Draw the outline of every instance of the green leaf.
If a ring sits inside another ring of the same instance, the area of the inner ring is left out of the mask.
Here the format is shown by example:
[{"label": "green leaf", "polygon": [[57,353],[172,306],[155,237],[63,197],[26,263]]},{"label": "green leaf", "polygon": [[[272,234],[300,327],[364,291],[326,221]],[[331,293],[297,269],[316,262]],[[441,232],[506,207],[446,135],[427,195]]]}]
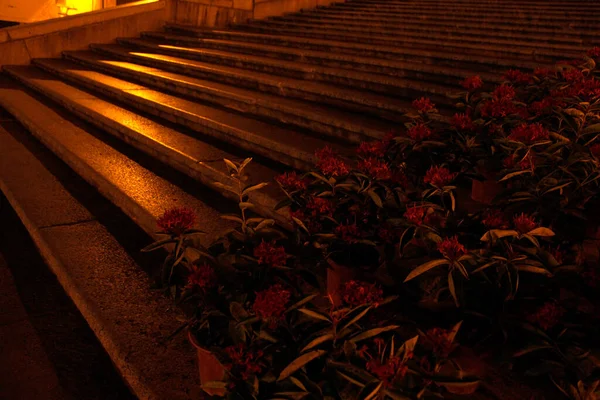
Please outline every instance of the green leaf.
[{"label": "green leaf", "polygon": [[357,398],[361,400],[371,400],[375,398],[383,386],[383,381],[376,381],[378,380],[370,382],[365,386],[363,388],[358,395]]},{"label": "green leaf", "polygon": [[202,388],[219,389],[223,389],[227,387],[227,382],[217,381],[208,381],[210,382],[203,383],[201,386]]},{"label": "green leaf", "polygon": [[331,334],[326,334],[319,337],[313,340],[302,349],[301,352],[302,353],[312,348],[328,341],[333,340],[334,336],[334,335],[330,333]]},{"label": "green leaf", "polygon": [[254,208],[254,204],[253,204],[249,202],[240,202],[239,205],[240,209],[242,210]]},{"label": "green leaf", "polygon": [[233,171],[238,172],[238,167],[233,162],[228,159],[224,159],[224,161],[230,172]]},{"label": "green leaf", "polygon": [[537,228],[532,230],[533,231],[528,232],[528,235],[544,237],[550,237],[555,236],[555,233],[551,230],[547,228],[541,227]]},{"label": "green leaf", "polygon": [[455,341],[454,340],[458,332],[459,331],[463,321],[460,321],[453,326],[447,338],[451,343]]},{"label": "green leaf", "polygon": [[337,374],[344,379],[353,384],[362,388],[363,387],[366,385],[353,378],[339,371],[336,371]]},{"label": "green leaf", "polygon": [[407,356],[414,351],[414,347],[415,348],[419,338],[418,334],[417,336],[407,340],[403,344],[398,350],[397,354],[398,356],[402,354],[404,357],[404,361],[406,361]]},{"label": "green leaf", "polygon": [[518,267],[517,265],[517,270],[523,272],[527,272],[539,274],[544,275],[549,277],[553,275],[551,272],[543,268],[527,265],[519,265]]},{"label": "green leaf", "polygon": [[271,226],[275,224],[275,220],[271,219],[265,219],[256,226],[255,230],[258,231],[266,227]]},{"label": "green leaf", "polygon": [[372,329],[364,332],[350,339],[350,341],[356,343],[363,340],[373,337],[386,332],[397,329],[400,326],[396,325],[390,325],[390,326],[379,328]]},{"label": "green leaf", "polygon": [[242,224],[244,223],[242,219],[240,217],[232,215],[221,215],[221,219],[233,221]]},{"label": "green leaf", "polygon": [[235,320],[239,322],[240,321],[246,320],[249,316],[248,312],[247,312],[241,304],[237,302],[231,302],[229,307],[231,315],[232,315]]},{"label": "green leaf", "polygon": [[412,271],[410,273],[407,277],[404,282],[407,282],[424,273],[435,267],[443,265],[447,265],[450,263],[445,259],[439,259],[435,260],[432,260],[419,266]]},{"label": "green leaf", "polygon": [[531,172],[530,170],[521,170],[523,171],[518,171],[510,173],[506,175],[497,182],[501,182],[520,175]]},{"label": "green leaf", "polygon": [[238,170],[241,173],[253,159],[254,158],[250,157],[248,158],[247,158],[243,161]]},{"label": "green leaf", "polygon": [[448,274],[448,285],[451,295],[454,300],[456,307],[459,307],[459,301],[456,292],[456,290],[452,273],[451,269]]},{"label": "green leaf", "polygon": [[373,190],[370,190],[369,189],[368,194],[374,202],[379,208],[383,208],[383,204],[382,200],[378,194]]},{"label": "green leaf", "polygon": [[145,247],[140,251],[143,252],[150,252],[162,247],[168,244],[175,243],[178,241],[175,239],[164,239],[166,240],[161,240],[153,243]]},{"label": "green leaf", "polygon": [[518,357],[537,351],[542,350],[551,349],[554,347],[550,345],[535,345],[533,346],[529,346],[514,353],[512,357]]},{"label": "green leaf", "polygon": [[294,377],[290,377],[290,381],[295,385],[302,390],[306,392],[308,392],[308,391],[305,386],[304,386],[300,380]]},{"label": "green leaf", "polygon": [[267,332],[263,330],[260,330],[258,334],[258,337],[264,339],[273,343],[277,343],[278,341],[278,340]]},{"label": "green leaf", "polygon": [[296,359],[285,368],[278,377],[277,381],[281,381],[285,379],[304,366],[315,359],[320,357],[327,352],[324,350],[316,350],[302,355]]},{"label": "green leaf", "polygon": [[360,313],[347,323],[340,331],[343,331],[359,321],[362,318],[371,310],[371,307],[368,307]]},{"label": "green leaf", "polygon": [[482,241],[494,241],[501,238],[509,236],[517,236],[518,232],[515,230],[506,230],[494,229],[485,233],[480,239]]},{"label": "green leaf", "polygon": [[285,311],[286,313],[295,309],[296,309],[309,302],[317,296],[319,295],[317,294],[311,294],[313,295],[309,295],[304,298],[291,306]]},{"label": "green leaf", "polygon": [[261,183],[254,185],[248,187],[243,190],[242,195],[247,195],[247,194],[257,190],[259,190],[269,185],[267,184],[269,183],[262,182],[264,183]]},{"label": "green leaf", "polygon": [[590,125],[583,129],[583,134],[589,134],[596,133],[600,133],[600,123],[596,124],[594,124]]},{"label": "green leaf", "polygon": [[324,315],[308,309],[304,308],[301,308],[297,310],[299,311],[306,315],[316,319],[322,320],[327,322],[331,322],[331,320],[327,317]]},{"label": "green leaf", "polygon": [[464,382],[442,382],[436,381],[436,385],[437,384],[444,387],[448,392],[455,394],[471,394],[475,392],[479,387],[480,381],[476,381]]}]

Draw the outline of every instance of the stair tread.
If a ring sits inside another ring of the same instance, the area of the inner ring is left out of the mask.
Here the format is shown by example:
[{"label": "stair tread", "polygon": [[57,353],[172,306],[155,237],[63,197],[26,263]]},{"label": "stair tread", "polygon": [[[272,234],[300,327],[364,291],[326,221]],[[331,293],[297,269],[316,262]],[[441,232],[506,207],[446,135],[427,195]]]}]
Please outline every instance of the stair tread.
[{"label": "stair tread", "polygon": [[[351,41],[353,36],[343,36],[349,40],[345,41],[330,39],[320,39],[300,36],[307,31],[288,29],[274,29],[278,35],[271,33],[258,33],[241,30],[204,30],[178,26],[171,26],[175,29],[184,29],[199,35],[206,35],[211,34],[235,37],[235,41],[240,41],[250,39],[258,40],[263,39],[270,40],[283,41],[282,46],[286,43],[295,43],[299,45],[311,44],[316,47],[323,46],[333,46],[345,49],[350,49],[358,51],[364,50],[368,50],[393,54],[401,54],[412,55],[416,57],[427,57],[438,56],[449,60],[466,61],[470,59],[474,61],[481,58],[468,55],[439,51],[439,42],[432,41],[428,41],[432,46],[434,51],[431,51],[407,46],[403,48],[399,42],[396,46],[388,45],[376,45]],[[497,64],[509,67],[515,65],[524,68],[535,68],[540,63],[524,62],[522,60],[502,59],[495,59],[484,57],[491,62],[496,61]],[[380,39],[394,43],[388,37],[362,36],[362,38],[369,39],[373,38]],[[314,31],[319,37],[326,36],[327,32],[323,30]],[[533,54],[533,50],[528,53]]]},{"label": "stair tread", "polygon": [[159,61],[176,66],[196,68],[200,70],[205,70],[221,74],[248,79],[259,83],[278,87],[282,89],[286,87],[318,94],[324,97],[334,97],[352,102],[356,101],[369,106],[400,113],[404,112],[410,108],[410,102],[403,100],[369,92],[345,88],[321,82],[315,82],[279,76],[253,71],[243,70],[236,68],[217,65],[165,55],[148,53],[132,52],[123,46],[115,45],[96,45],[93,49],[100,49],[109,54],[119,57],[131,57],[142,62],[154,62]]},{"label": "stair tread", "polygon": [[94,82],[97,88],[103,87],[125,93],[129,98],[147,103],[161,106],[168,110],[176,110],[198,120],[204,121],[208,124],[215,124],[230,132],[237,133],[241,136],[226,137],[222,134],[222,140],[238,144],[243,140],[260,144],[265,150],[264,156],[268,157],[270,151],[280,151],[298,158],[307,163],[315,162],[314,152],[318,149],[328,145],[341,150],[347,150],[342,146],[325,140],[300,133],[290,129],[286,129],[193,101],[188,100],[152,89],[143,85],[139,85],[95,71],[81,68],[75,64],[64,60],[50,60],[54,65],[67,70],[71,75],[75,75]]},{"label": "stair tread", "polygon": [[113,61],[90,51],[76,51],[68,53],[69,57],[94,65],[105,66],[114,70],[124,70],[155,77],[163,78],[174,85],[182,83],[196,90],[201,90],[219,96],[228,97],[251,105],[259,103],[265,106],[282,110],[304,116],[318,117],[336,124],[361,131],[368,135],[376,138],[389,131],[394,125],[377,119],[323,106],[305,101],[287,98],[216,82],[167,71],[156,68],[144,67],[133,63],[122,61]]},{"label": "stair tread", "polygon": [[[149,278],[117,241],[61,183],[56,167],[65,169],[61,161],[25,132],[7,132],[0,128],[0,146],[3,150],[3,161],[12,161],[9,168],[2,168],[0,186],[28,230],[52,270],[100,340],[136,395],[141,398],[166,398],[176,400],[186,400],[198,397],[197,370],[193,350],[181,334],[165,346],[162,342],[181,325],[182,313],[173,308],[172,302],[158,292],[151,290]],[[37,117],[38,112],[45,114],[45,106],[31,97],[15,84],[0,87],[0,100],[16,107],[42,130],[54,130],[57,125],[51,125]],[[86,212],[87,218],[75,221],[69,214],[82,216]],[[60,208],[48,207],[48,203],[61,204]],[[67,129],[68,124],[62,122],[59,129]],[[165,369],[171,372],[167,378],[164,373]],[[55,216],[49,220],[47,213]]]},{"label": "stair tread", "polygon": [[[71,161],[84,170],[93,173],[93,178],[99,190],[115,202],[151,236],[156,230],[156,219],[167,209],[173,207],[189,207],[196,211],[203,223],[203,230],[214,236],[220,233],[222,226],[219,216],[219,211],[144,167],[72,122],[65,119],[55,111],[23,91],[13,89],[9,91],[3,91],[0,102],[6,109],[30,110],[35,110],[35,113],[20,114],[46,135],[44,140],[48,140],[54,151],[60,151],[61,156],[68,157]],[[36,81],[53,91],[59,91],[65,96],[77,101],[94,102],[94,96],[75,88],[32,66],[4,66],[6,71],[24,80]]]},{"label": "stair tread", "polygon": [[210,55],[235,62],[239,65],[243,62],[247,62],[254,63],[275,68],[283,68],[303,73],[309,76],[317,74],[340,77],[369,82],[396,87],[418,89],[437,94],[444,94],[449,93],[452,89],[450,86],[429,82],[423,87],[424,81],[408,78],[370,72],[364,71],[357,71],[348,69],[319,66],[305,62],[290,61],[227,51],[198,48],[191,48],[175,46],[167,48],[153,42],[147,40],[133,39],[121,39],[119,43],[126,43],[129,45],[143,48],[148,51],[165,52],[181,56],[188,60],[188,57],[195,56]]},{"label": "stair tread", "polygon": [[[400,70],[409,70],[456,77],[457,84],[464,77],[472,75],[474,71],[470,69],[452,67],[448,67],[441,65],[434,65],[417,62],[409,62],[397,60],[382,59],[352,55],[346,55],[342,53],[333,53],[324,51],[308,50],[304,50],[282,46],[269,45],[227,40],[202,39],[172,35],[163,35],[162,39],[166,41],[180,41],[200,47],[208,43],[221,44],[225,45],[229,44],[258,51],[278,53],[292,55],[309,63],[306,57],[320,58],[333,60],[341,62],[348,62],[393,68]],[[497,75],[485,72],[480,73],[483,79],[490,81],[497,80]]]}]

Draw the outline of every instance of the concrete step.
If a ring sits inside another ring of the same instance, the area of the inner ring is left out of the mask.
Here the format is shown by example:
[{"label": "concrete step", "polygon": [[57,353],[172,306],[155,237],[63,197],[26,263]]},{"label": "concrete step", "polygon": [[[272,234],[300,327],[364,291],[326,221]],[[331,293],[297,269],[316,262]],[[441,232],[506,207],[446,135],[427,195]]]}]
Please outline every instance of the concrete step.
[{"label": "concrete step", "polygon": [[100,54],[117,59],[152,67],[158,67],[165,70],[251,89],[257,89],[266,93],[323,104],[331,105],[340,108],[385,118],[394,121],[403,121],[401,115],[412,107],[408,101],[378,94],[321,83],[290,78],[206,63],[158,54],[137,52],[118,45],[95,45],[91,48]]},{"label": "concrete step", "polygon": [[176,94],[215,104],[249,116],[291,125],[328,135],[354,144],[366,139],[378,139],[395,125],[381,120],[342,111],[334,108],[246,89],[211,81],[199,79],[154,68],[145,67],[127,62],[112,62],[100,55],[87,51],[78,51],[65,54],[69,59],[90,68],[115,76],[147,85]]},{"label": "concrete step", "polygon": [[349,16],[361,18],[381,18],[382,21],[395,21],[402,22],[416,18],[421,19],[450,21],[495,22],[507,22],[519,24],[538,23],[551,23],[558,24],[581,23],[595,23],[597,18],[588,14],[572,15],[567,12],[549,13],[535,13],[527,14],[517,11],[513,11],[509,13],[479,13],[470,11],[470,9],[461,10],[460,12],[450,12],[446,10],[431,9],[424,13],[415,14],[412,10],[401,11],[390,13],[384,11],[370,10],[368,8],[360,9],[354,9],[331,6],[326,8],[306,9],[301,10],[302,13],[332,16]]},{"label": "concrete step", "polygon": [[425,93],[438,103],[454,104],[447,97],[457,85],[452,85],[427,82],[408,77],[385,74],[319,66],[302,62],[296,62],[246,54],[234,53],[226,51],[160,45],[151,41],[136,39],[120,39],[119,44],[126,45],[136,51],[151,52],[155,54],[164,54],[213,64],[239,68],[274,75],[338,85],[353,88],[357,88],[400,98],[412,99],[420,94]]},{"label": "concrete step", "polygon": [[[146,113],[191,129],[195,132],[202,134],[200,138],[211,136],[223,142],[234,144],[235,148],[241,149],[298,169],[309,169],[315,161],[314,151],[329,144],[339,147],[341,146],[288,129],[284,129],[213,107],[160,92],[148,87],[119,79],[85,68],[64,60],[38,60],[35,64],[63,78],[114,100],[126,104],[140,112]],[[223,160],[216,157],[214,166]]]},{"label": "concrete step", "polygon": [[480,29],[472,29],[467,25],[458,28],[450,27],[439,27],[434,24],[429,26],[417,26],[401,25],[397,27],[390,26],[384,27],[372,25],[368,26],[350,23],[337,23],[333,21],[300,21],[282,17],[277,20],[273,19],[252,21],[248,25],[287,29],[291,28],[308,30],[325,29],[350,35],[356,34],[395,37],[399,36],[406,32],[411,32],[416,35],[425,38],[438,38],[442,42],[446,36],[455,37],[471,35],[481,37],[501,37],[519,40],[528,40],[550,43],[561,43],[574,45],[597,42],[598,33],[569,31],[562,32],[554,31],[544,32],[540,29],[495,31],[484,28]]},{"label": "concrete step", "polygon": [[[101,198],[89,185],[72,179],[72,172],[63,160],[95,184],[98,175],[121,175],[110,181],[120,180],[127,193],[137,192],[141,197],[148,196],[148,205],[153,199],[157,212],[163,206],[173,206],[178,199],[167,198],[169,193],[157,190],[161,180],[156,174],[150,180],[146,170],[130,160],[110,156],[110,147],[103,149],[102,142],[70,122],[5,77],[0,85],[0,102],[27,127],[33,136],[21,129],[8,132],[0,129],[0,145],[3,165],[11,160],[10,168],[2,168],[0,188],[26,228],[45,261],[93,331],[134,394],[141,399],[191,400],[201,397],[194,351],[183,334],[167,341],[168,337],[180,326],[183,313],[173,307],[173,302],[152,288],[148,276],[110,231],[86,206],[91,198]],[[33,135],[60,155],[60,159],[36,140]],[[50,392],[33,398],[51,398]],[[61,145],[63,139],[68,139],[67,148]],[[119,222],[121,232],[126,223]],[[88,165],[79,155],[90,160]],[[185,201],[187,207],[195,204]]]},{"label": "concrete step", "polygon": [[[120,44],[136,47],[143,47],[166,54],[171,54],[193,59],[201,59],[207,54],[226,52],[227,56],[238,53],[262,56],[256,60],[262,60],[266,57],[293,63],[298,66],[306,64],[342,69],[346,69],[422,81],[442,84],[459,87],[458,83],[464,78],[473,74],[473,70],[449,67],[442,65],[380,59],[353,55],[335,54],[323,51],[300,50],[283,46],[276,46],[227,41],[209,41],[199,42],[198,40],[177,46],[167,44],[163,41],[142,41],[138,39],[116,39]],[[497,75],[485,72],[482,76],[484,80],[493,81],[498,79]],[[172,43],[178,40],[178,37],[166,38],[166,43]],[[216,49],[216,53],[207,48]]]},{"label": "concrete step", "polygon": [[585,21],[580,20],[562,19],[547,20],[531,19],[501,18],[491,15],[486,18],[479,17],[449,16],[444,14],[438,15],[430,13],[415,16],[411,13],[402,14],[398,16],[376,15],[366,15],[355,12],[351,13],[333,10],[312,10],[307,12],[287,14],[297,18],[303,17],[309,19],[345,21],[363,24],[375,24],[385,26],[390,25],[394,26],[403,25],[429,25],[434,24],[438,26],[461,26],[467,24],[472,27],[482,26],[491,29],[526,28],[547,29],[552,30],[581,29],[591,30],[596,27],[598,21],[592,18]]},{"label": "concrete step", "polygon": [[[489,40],[490,44],[474,42],[470,43],[461,39],[449,39],[445,41],[444,49],[440,50],[438,40],[411,38],[405,35],[395,38],[334,34],[323,40],[323,34],[318,33],[308,37],[301,37],[311,33],[301,30],[276,29],[278,34],[259,33],[231,30],[209,30],[183,26],[167,25],[167,32],[146,32],[142,35],[145,37],[181,45],[189,45],[196,44],[203,47],[234,46],[231,42],[240,43],[247,47],[251,43],[270,45],[301,49],[326,51],[331,54],[352,54],[385,59],[402,60],[425,63],[434,63],[438,65],[459,65],[458,61],[466,68],[486,69],[486,72],[494,72],[494,68],[505,69],[511,67],[531,68],[534,64],[530,61],[535,60],[539,63],[549,63],[571,56],[579,56],[587,48],[583,46],[548,45],[531,42],[513,42],[505,40]],[[527,61],[520,65],[519,60]],[[488,58],[492,63],[485,62]]]},{"label": "concrete step", "polygon": [[[593,10],[597,11],[600,10],[600,5],[596,2],[592,1],[586,2],[573,2],[569,3],[564,1],[550,2],[541,1],[537,2],[526,1],[526,2],[513,1],[479,2],[473,0],[471,1],[454,1],[450,2],[438,1],[416,1],[412,2],[394,1],[350,1],[345,3],[351,5],[361,5],[395,7],[439,7],[443,8],[454,7],[476,7],[494,9],[506,9],[508,8],[522,10],[568,10],[578,11]],[[344,3],[336,3],[336,5],[343,5]]]}]

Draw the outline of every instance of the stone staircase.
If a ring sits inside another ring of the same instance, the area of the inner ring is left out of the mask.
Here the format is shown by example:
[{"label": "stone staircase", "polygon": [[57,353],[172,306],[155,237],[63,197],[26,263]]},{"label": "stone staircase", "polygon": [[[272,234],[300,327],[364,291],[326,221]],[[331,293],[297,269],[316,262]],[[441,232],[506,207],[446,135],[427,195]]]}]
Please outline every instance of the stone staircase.
[{"label": "stone staircase", "polygon": [[[0,118],[0,187],[29,230],[39,248],[96,333],[135,393],[141,398],[172,399],[193,398],[196,383],[193,355],[183,340],[165,346],[160,339],[178,327],[177,313],[138,273],[148,266],[138,265],[118,239],[104,228],[103,218],[86,209],[79,197],[94,189],[131,219],[149,236],[155,236],[155,218],[173,206],[189,206],[198,213],[201,227],[211,237],[227,227],[218,215],[235,210],[235,203],[213,183],[230,184],[222,159],[255,158],[250,170],[252,182],[267,181],[287,169],[308,170],[315,162],[314,151],[328,145],[347,155],[359,141],[376,139],[398,126],[414,98],[429,96],[447,116],[453,112],[453,101],[447,96],[460,89],[459,81],[477,73],[490,85],[499,82],[499,73],[511,68],[530,69],[577,56],[600,41],[600,4],[592,0],[477,1],[473,0],[356,0],[222,29],[204,29],[166,24],[164,31],[143,33],[140,38],[121,38],[114,44],[92,44],[88,50],[65,52],[62,59],[38,59],[28,66],[5,66],[0,81],[0,106],[10,114],[8,125],[20,122],[20,127],[7,129]],[[287,224],[286,217],[268,210],[277,200],[276,184],[255,198],[261,212]],[[47,162],[65,164],[84,180],[74,185]],[[72,255],[81,251],[89,257]]]}]

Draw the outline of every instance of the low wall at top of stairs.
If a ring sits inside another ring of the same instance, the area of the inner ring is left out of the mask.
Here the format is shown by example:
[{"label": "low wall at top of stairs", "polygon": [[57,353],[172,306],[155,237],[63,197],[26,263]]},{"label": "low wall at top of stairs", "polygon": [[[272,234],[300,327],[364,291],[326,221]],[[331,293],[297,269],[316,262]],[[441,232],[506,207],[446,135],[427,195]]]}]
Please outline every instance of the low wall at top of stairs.
[{"label": "low wall at top of stairs", "polygon": [[108,43],[119,37],[136,36],[145,31],[161,29],[166,19],[167,0],[142,0],[134,3],[87,13],[2,29],[0,29],[0,65],[29,64],[32,59],[37,58],[59,57],[62,51],[69,50],[79,50],[87,48],[90,43]]}]

